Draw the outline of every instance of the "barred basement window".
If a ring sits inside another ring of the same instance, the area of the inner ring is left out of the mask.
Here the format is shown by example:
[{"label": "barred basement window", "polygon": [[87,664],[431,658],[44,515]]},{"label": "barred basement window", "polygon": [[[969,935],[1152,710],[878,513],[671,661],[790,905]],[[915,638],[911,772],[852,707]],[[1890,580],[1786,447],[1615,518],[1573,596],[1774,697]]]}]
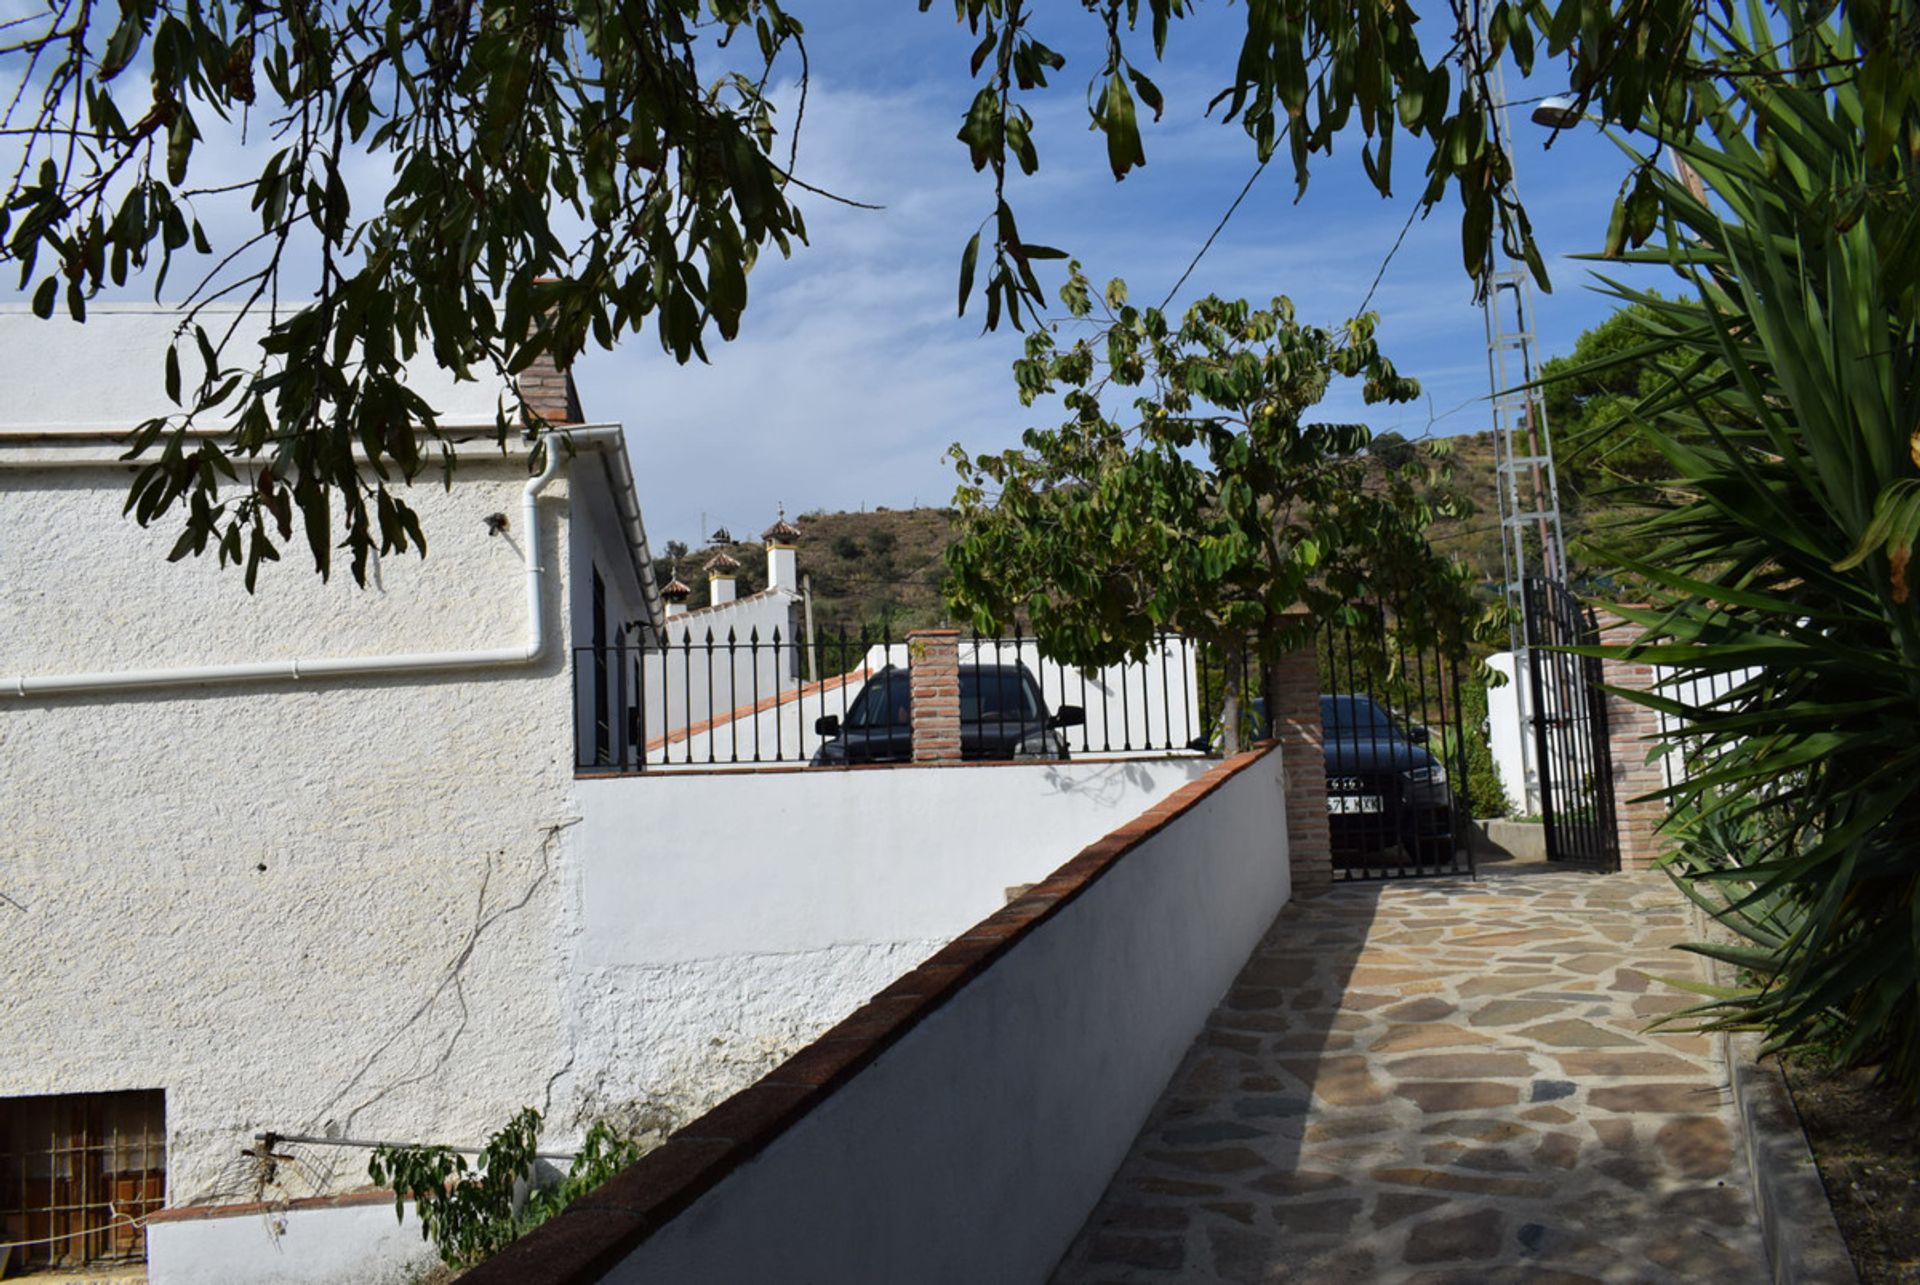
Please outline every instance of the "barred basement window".
[{"label": "barred basement window", "polygon": [[163,1206],[165,1195],[165,1110],[162,1090],[0,1098],[0,1276],[23,1270],[70,1270],[97,1265],[141,1263],[146,1259],[145,1217]]}]

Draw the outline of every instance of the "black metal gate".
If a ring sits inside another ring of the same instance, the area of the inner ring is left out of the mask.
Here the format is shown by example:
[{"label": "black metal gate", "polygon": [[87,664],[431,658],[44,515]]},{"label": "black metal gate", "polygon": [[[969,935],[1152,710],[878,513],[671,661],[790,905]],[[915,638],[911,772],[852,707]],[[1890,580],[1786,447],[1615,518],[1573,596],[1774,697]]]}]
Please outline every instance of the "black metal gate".
[{"label": "black metal gate", "polygon": [[1349,624],[1331,623],[1319,639],[1320,708],[1327,787],[1328,826],[1334,877],[1341,882],[1473,874],[1475,864],[1470,844],[1469,737],[1482,730],[1463,712],[1472,683],[1462,681],[1468,667],[1465,658],[1411,645],[1382,613],[1362,611]]},{"label": "black metal gate", "polygon": [[1598,631],[1593,612],[1557,581],[1534,577],[1525,586],[1526,675],[1534,756],[1548,859],[1609,870],[1619,869],[1619,850],[1605,702],[1600,660],[1559,649],[1597,645]]}]

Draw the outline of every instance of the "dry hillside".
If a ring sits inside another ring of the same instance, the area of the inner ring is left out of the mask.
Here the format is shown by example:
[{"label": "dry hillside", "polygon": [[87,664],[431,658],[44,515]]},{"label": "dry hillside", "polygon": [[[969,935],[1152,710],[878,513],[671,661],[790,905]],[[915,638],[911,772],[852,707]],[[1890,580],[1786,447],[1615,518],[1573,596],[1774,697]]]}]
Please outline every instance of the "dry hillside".
[{"label": "dry hillside", "polygon": [[[894,510],[879,507],[871,512],[805,513],[796,520],[803,533],[798,555],[801,573],[811,576],[817,628],[827,635],[847,631],[890,629],[896,637],[908,630],[947,622],[939,588],[944,574],[942,552],[951,538],[952,510],[929,508]],[[1436,544],[1474,566],[1481,582],[1495,586],[1503,577],[1491,436],[1483,432],[1452,438],[1454,482],[1479,508],[1472,517],[1439,521],[1431,531]],[[765,585],[765,555],[756,539],[724,546],[743,566],[738,590],[743,596]],[[679,563],[682,579],[695,589],[691,605],[705,604],[707,587],[699,568],[715,549],[695,549]],[[659,566],[663,582],[671,569],[671,560],[662,557]],[[1568,525],[1568,539],[1576,535],[1575,525]]]}]

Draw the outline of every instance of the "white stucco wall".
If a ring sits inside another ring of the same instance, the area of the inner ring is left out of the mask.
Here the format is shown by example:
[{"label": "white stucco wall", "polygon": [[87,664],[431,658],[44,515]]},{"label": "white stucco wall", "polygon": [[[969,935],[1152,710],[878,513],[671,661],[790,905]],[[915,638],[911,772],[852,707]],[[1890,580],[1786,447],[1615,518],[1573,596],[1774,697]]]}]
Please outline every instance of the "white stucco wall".
[{"label": "white stucco wall", "polygon": [[636,1106],[655,1127],[681,1122],[752,1080],[1005,901],[1008,887],[1037,881],[1091,841],[1121,825],[1213,765],[1184,759],[1123,763],[693,775],[587,780],[578,783],[582,824],[568,836],[579,856],[580,916],[573,985],[577,1062],[594,1078],[580,1087],[591,1114]]},{"label": "white stucco wall", "polygon": [[[246,685],[88,697],[0,698],[0,829],[8,843],[0,875],[0,994],[6,997],[0,1095],[162,1088],[166,1091],[170,1204],[255,1198],[259,1191],[240,1152],[257,1130],[320,1131],[330,1122],[357,1135],[474,1141],[541,1093],[566,1060],[557,836],[572,818],[568,694],[562,650],[535,668],[476,675]],[[508,646],[525,638],[525,535],[488,537],[483,515],[519,511],[526,462],[466,459],[451,493],[431,484],[413,489],[433,553],[387,559],[368,590],[355,589],[343,568],[323,586],[295,546],[248,597],[237,571],[203,561],[164,562],[173,531],[121,519],[125,467],[0,470],[0,577],[9,601],[0,619],[0,672],[36,674],[256,659]],[[303,1185],[349,1187],[364,1183],[364,1153],[346,1153]],[[566,485],[558,481],[541,505],[545,540],[564,553]],[[558,624],[562,583],[551,578],[548,614]]]},{"label": "white stucco wall", "polygon": [[1080,897],[1025,938],[835,1094],[640,1246],[606,1278],[615,1281],[1043,1281],[1084,1222],[1191,1041],[1289,895],[1284,799],[1278,751],[1234,778],[1126,856]]},{"label": "white stucco wall", "polygon": [[1508,681],[1501,685],[1487,687],[1489,743],[1496,772],[1505,793],[1522,815],[1536,815],[1539,808],[1537,789],[1526,770],[1527,750],[1522,738],[1531,735],[1522,714],[1523,695],[1515,678],[1515,658],[1512,652],[1500,652],[1488,657],[1488,667],[1505,676]]},{"label": "white stucco wall", "polygon": [[[566,563],[571,641],[567,656],[572,674],[576,744],[581,752],[578,766],[638,767],[642,751],[630,738],[629,710],[640,701],[639,678],[644,650],[642,637],[627,626],[647,620],[644,596],[606,478],[603,458],[594,455],[576,462],[571,472],[569,539]],[[600,637],[605,639],[607,740],[605,762],[598,762],[596,738],[600,699],[596,688],[593,580],[597,572],[604,590]]]},{"label": "white stucco wall", "polygon": [[159,1222],[148,1226],[148,1285],[324,1285],[351,1280],[358,1285],[413,1285],[440,1263],[436,1251],[420,1234],[420,1224],[410,1208],[405,1223],[398,1221],[391,1199],[332,1208],[304,1208]]},{"label": "white stucco wall", "polygon": [[[0,408],[0,432],[91,433],[128,430],[147,418],[177,410],[165,397],[164,356],[166,347],[184,314],[140,303],[93,302],[88,305],[85,324],[74,323],[61,308],[49,319],[36,318],[27,305],[0,305],[0,355],[7,377],[5,406]],[[408,384],[436,409],[443,426],[492,426],[506,386],[498,379],[461,380],[428,360],[414,363],[407,372]],[[257,311],[240,323],[224,358],[228,366],[251,367],[269,323],[265,313]],[[201,310],[200,323],[216,342],[233,323],[237,307],[215,305]],[[198,351],[190,333],[182,351],[182,373],[190,390],[202,371]]]}]

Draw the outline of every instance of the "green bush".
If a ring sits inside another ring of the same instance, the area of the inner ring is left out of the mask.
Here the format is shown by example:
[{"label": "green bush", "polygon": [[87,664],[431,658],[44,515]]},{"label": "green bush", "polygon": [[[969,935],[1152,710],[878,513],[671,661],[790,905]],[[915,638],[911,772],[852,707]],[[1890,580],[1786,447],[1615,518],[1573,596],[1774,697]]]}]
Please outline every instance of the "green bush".
[{"label": "green bush", "polygon": [[407,1199],[413,1199],[424,1239],[431,1240],[446,1265],[460,1269],[476,1264],[555,1215],[575,1199],[603,1183],[640,1155],[637,1146],[600,1122],[590,1128],[564,1180],[544,1186],[532,1186],[542,1113],[528,1106],[491,1137],[475,1163],[447,1147],[378,1147],[368,1163],[372,1182],[394,1187],[397,1217],[404,1222]]},{"label": "green bush", "polygon": [[[1502,818],[1512,815],[1514,808],[1496,770],[1490,743],[1487,688],[1481,681],[1463,680],[1459,690],[1460,718],[1465,744],[1466,779],[1456,792],[1466,803],[1474,818]],[[1451,728],[1446,761],[1450,764],[1458,761],[1451,744]]]},{"label": "green bush", "polygon": [[1682,679],[1719,679],[1720,696],[1690,700],[1655,692],[1644,702],[1687,720],[1681,737],[1697,770],[1669,795],[1681,848],[1668,870],[1743,943],[1692,947],[1740,967],[1754,984],[1701,1005],[1692,1015],[1711,1027],[1761,1027],[1775,1047],[1828,1038],[1846,1063],[1879,1066],[1909,1100],[1920,1100],[1920,603],[1909,590],[1908,565],[1920,520],[1920,213],[1913,178],[1920,154],[1897,141],[1920,136],[1920,99],[1905,93],[1899,70],[1827,81],[1802,71],[1862,52],[1844,12],[1787,4],[1772,12],[1777,29],[1742,30],[1729,10],[1718,38],[1751,63],[1754,74],[1699,85],[1683,109],[1706,122],[1698,141],[1656,110],[1637,125],[1677,150],[1709,189],[1704,200],[1648,156],[1616,215],[1614,242],[1650,240],[1626,260],[1671,266],[1693,292],[1679,301],[1610,282],[1614,295],[1635,309],[1642,342],[1618,361],[1664,352],[1667,378],[1622,421],[1665,459],[1664,510],[1645,522],[1635,546],[1654,550],[1617,563],[1657,593],[1652,607],[1619,611],[1646,628],[1643,642],[1611,653],[1678,669]]}]

